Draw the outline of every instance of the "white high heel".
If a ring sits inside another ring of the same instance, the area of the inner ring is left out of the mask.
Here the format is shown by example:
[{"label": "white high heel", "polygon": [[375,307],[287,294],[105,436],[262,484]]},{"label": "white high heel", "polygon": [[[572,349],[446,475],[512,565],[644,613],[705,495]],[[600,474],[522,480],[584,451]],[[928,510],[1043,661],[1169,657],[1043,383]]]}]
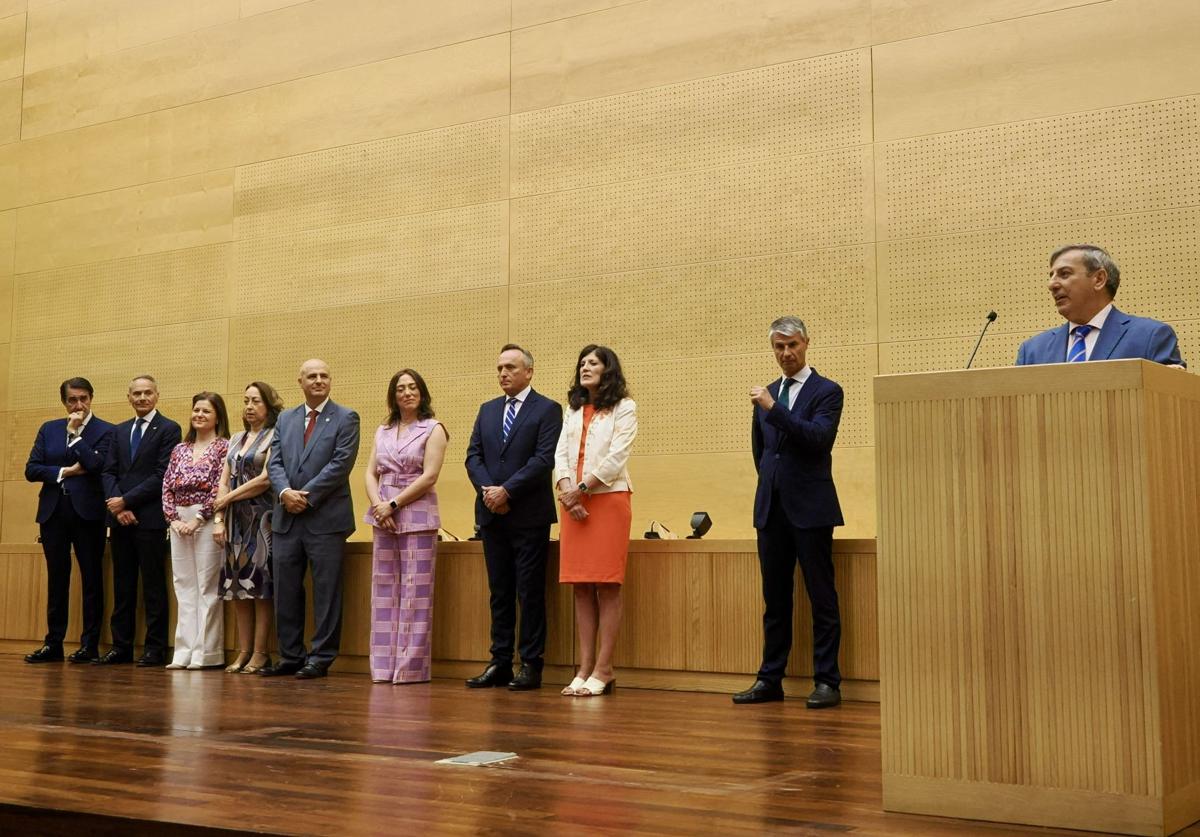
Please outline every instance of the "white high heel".
[{"label": "white high heel", "polygon": [[561,695],[566,696],[575,696],[580,689],[584,688],[586,681],[582,678],[578,676],[575,676],[571,683],[561,691]]},{"label": "white high heel", "polygon": [[590,676],[575,693],[580,696],[597,696],[611,694],[615,689],[615,676],[607,682],[601,680],[594,676]]}]

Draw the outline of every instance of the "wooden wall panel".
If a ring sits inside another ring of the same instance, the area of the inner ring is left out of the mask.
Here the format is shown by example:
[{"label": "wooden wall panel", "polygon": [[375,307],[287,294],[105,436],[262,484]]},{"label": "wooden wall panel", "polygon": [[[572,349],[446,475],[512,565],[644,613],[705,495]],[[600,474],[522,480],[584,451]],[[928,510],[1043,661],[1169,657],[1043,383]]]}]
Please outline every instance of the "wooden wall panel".
[{"label": "wooden wall panel", "polygon": [[301,3],[310,2],[310,0],[240,0],[240,17],[249,17],[253,15],[274,11],[290,6],[297,5]]},{"label": "wooden wall panel", "polygon": [[[873,49],[874,75],[875,134],[877,141],[916,136],[1194,94],[1194,79],[1200,75],[1200,53],[1194,49],[1194,37],[1200,26],[1200,7],[1188,0],[1117,0],[877,46]],[[1104,43],[1104,58],[1099,58],[1094,45]]]},{"label": "wooden wall panel", "polygon": [[507,30],[507,9],[496,3],[481,4],[465,0],[397,4],[384,0],[315,0],[269,15],[258,15],[85,61],[26,74],[25,121],[27,136],[37,136],[231,94],[496,34]]},{"label": "wooden wall panel", "polygon": [[[508,264],[508,202],[494,202],[447,210],[299,232],[285,236],[237,241],[233,312],[265,308],[264,299],[271,298],[274,311],[324,308],[354,304],[393,305],[410,297],[506,286]],[[271,294],[281,286],[280,277],[285,277],[291,292],[278,297]]]},{"label": "wooden wall panel", "polygon": [[[21,192],[0,190],[0,207],[33,203],[245,164],[504,115],[508,106],[508,35],[500,35],[410,55],[59,134],[26,141],[20,145]],[[0,186],[4,183],[6,161],[0,148]]]},{"label": "wooden wall panel", "polygon": [[860,49],[513,115],[513,196],[630,180],[673,171],[702,169],[870,143],[870,60],[868,51]]},{"label": "wooden wall panel", "polygon": [[[0,343],[0,415],[8,409],[9,377],[11,344],[7,343]],[[0,458],[0,463],[4,460]]]},{"label": "wooden wall panel", "polygon": [[35,4],[29,13],[28,52],[25,71],[30,74],[61,65],[86,61],[225,23],[238,18],[238,0],[208,0],[202,3],[175,4],[152,0],[61,0],[61,2]]},{"label": "wooden wall panel", "polygon": [[882,144],[878,161],[880,238],[887,239],[937,235],[961,230],[1006,228],[1013,225],[1151,211],[1194,205],[1200,198],[1200,98],[1192,96],[1137,104],[1106,110],[931,136]]},{"label": "wooden wall panel", "polygon": [[513,32],[512,110],[521,112],[798,59],[863,47],[869,42],[870,0],[819,0],[802,4],[781,0],[749,0],[735,4],[714,0],[648,0]]},{"label": "wooden wall panel", "polygon": [[[38,486],[27,483],[23,478],[15,481],[5,481],[0,489],[0,540],[9,544],[36,544],[39,532],[35,520],[38,501]],[[44,602],[40,608],[44,618]]]},{"label": "wooden wall panel", "polygon": [[821,154],[657,177],[587,190],[562,192],[512,200],[513,234],[511,269],[515,283],[728,259],[768,253],[844,246],[869,241],[873,236],[870,211],[872,177],[870,148],[851,148]]},{"label": "wooden wall panel", "polygon": [[21,111],[22,79],[18,77],[0,83],[0,145],[14,143],[20,139]]},{"label": "wooden wall panel", "polygon": [[236,213],[237,235],[242,239],[353,223],[507,199],[508,119],[491,119],[275,159],[242,167],[238,169]]},{"label": "wooden wall panel", "polygon": [[[213,305],[223,312],[226,304],[230,267],[231,245],[216,244],[22,274],[17,278],[13,300],[13,317],[18,326],[14,340],[32,340],[89,333],[121,331],[177,322],[187,315],[186,300],[204,298],[206,307]],[[62,315],[82,295],[88,300],[87,317],[65,319]],[[211,316],[212,310],[203,310],[198,316]]]},{"label": "wooden wall panel", "polygon": [[21,77],[24,71],[26,19],[26,15],[15,15],[7,17],[0,17],[0,80],[6,80]]},{"label": "wooden wall panel", "polygon": [[1091,4],[1092,0],[961,0],[952,4],[941,0],[872,0],[871,17],[872,44],[881,44],[1020,18]]},{"label": "wooden wall panel", "polygon": [[172,250],[231,240],[232,236],[233,172],[228,170],[22,208],[18,213],[15,272],[24,273],[140,254]]},{"label": "wooden wall panel", "polygon": [[27,0],[0,0],[0,18],[15,15],[22,14],[27,11]]},{"label": "wooden wall panel", "polygon": [[642,0],[512,0],[512,27],[516,29],[573,16],[581,15],[635,2],[642,2]]}]

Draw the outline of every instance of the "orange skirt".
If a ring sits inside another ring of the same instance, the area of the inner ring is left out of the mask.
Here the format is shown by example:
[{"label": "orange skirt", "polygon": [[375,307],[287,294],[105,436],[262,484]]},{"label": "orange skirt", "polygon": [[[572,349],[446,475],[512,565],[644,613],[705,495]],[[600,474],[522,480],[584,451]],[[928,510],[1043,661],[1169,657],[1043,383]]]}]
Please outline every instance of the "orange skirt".
[{"label": "orange skirt", "polygon": [[560,508],[560,583],[623,583],[627,560],[630,528],[632,517],[630,491],[585,495],[582,502],[589,515],[584,521],[577,521]]}]

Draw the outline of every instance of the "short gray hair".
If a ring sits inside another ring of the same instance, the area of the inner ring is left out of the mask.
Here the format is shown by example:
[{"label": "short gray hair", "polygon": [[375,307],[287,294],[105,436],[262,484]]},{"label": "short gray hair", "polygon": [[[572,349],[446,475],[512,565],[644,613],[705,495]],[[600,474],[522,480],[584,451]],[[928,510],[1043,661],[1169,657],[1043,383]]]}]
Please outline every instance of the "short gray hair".
[{"label": "short gray hair", "polygon": [[533,368],[534,364],[534,359],[531,353],[517,344],[510,343],[503,346],[501,350],[501,353],[508,351],[519,351],[522,355],[527,368]]},{"label": "short gray hair", "polygon": [[1069,244],[1057,248],[1052,254],[1050,260],[1051,268],[1059,257],[1066,253],[1076,251],[1080,252],[1083,262],[1089,273],[1094,273],[1103,268],[1107,275],[1106,287],[1111,297],[1115,297],[1120,283],[1120,269],[1107,251],[1097,245],[1089,244]]},{"label": "short gray hair", "polygon": [[795,316],[789,315],[778,318],[771,323],[768,333],[768,341],[775,334],[779,334],[785,336],[791,336],[797,334],[803,338],[807,339],[807,330],[803,321]]},{"label": "short gray hair", "polygon": [[133,377],[129,383],[129,388],[132,389],[132,384],[139,380],[144,380],[153,384],[155,389],[158,390],[158,383],[154,377],[148,374],[141,374]]}]

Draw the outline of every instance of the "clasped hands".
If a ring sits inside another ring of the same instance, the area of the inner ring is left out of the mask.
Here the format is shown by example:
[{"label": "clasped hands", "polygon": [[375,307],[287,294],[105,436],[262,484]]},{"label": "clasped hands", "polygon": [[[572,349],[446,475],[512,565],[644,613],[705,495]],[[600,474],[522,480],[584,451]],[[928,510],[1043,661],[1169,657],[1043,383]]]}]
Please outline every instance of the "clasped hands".
[{"label": "clasped hands", "polygon": [[558,499],[573,519],[579,521],[585,520],[589,515],[582,502],[583,495],[578,486],[565,479],[559,481],[557,488]]},{"label": "clasped hands", "polygon": [[293,514],[298,514],[309,508],[308,495],[308,491],[292,489],[284,489],[280,496],[280,502],[288,513]]},{"label": "clasped hands", "polygon": [[118,524],[122,526],[137,525],[138,521],[133,512],[127,508],[123,497],[115,497],[106,500],[106,505],[107,509],[115,518]]},{"label": "clasped hands", "polygon": [[486,508],[495,514],[505,514],[510,511],[509,502],[509,495],[506,489],[502,486],[482,486],[482,500]]},{"label": "clasped hands", "polygon": [[170,523],[171,530],[178,535],[184,537],[188,537],[196,533],[204,521],[198,518],[193,518],[187,521],[173,520]]}]

